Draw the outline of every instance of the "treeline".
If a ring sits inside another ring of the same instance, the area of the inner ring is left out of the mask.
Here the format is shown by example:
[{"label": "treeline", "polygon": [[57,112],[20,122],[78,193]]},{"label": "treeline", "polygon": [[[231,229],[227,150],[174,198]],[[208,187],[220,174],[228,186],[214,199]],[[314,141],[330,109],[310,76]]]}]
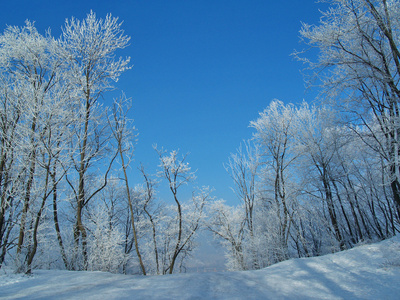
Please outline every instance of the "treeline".
[{"label": "treeline", "polygon": [[[112,101],[104,101],[122,73],[130,68],[129,58],[116,57],[116,52],[128,46],[129,40],[117,19],[110,15],[98,20],[92,11],[82,22],[73,18],[65,22],[60,38],[39,34],[32,22],[22,27],[8,27],[0,37],[0,267],[6,266],[29,274],[33,268],[62,268],[70,270],[95,270],[142,274],[165,274],[185,270],[185,263],[195,247],[196,234],[203,228],[211,231],[225,249],[228,270],[258,269],[289,258],[315,256],[350,248],[359,243],[385,239],[398,233],[400,217],[400,113],[399,108],[400,52],[398,45],[400,34],[400,5],[399,1],[371,0],[334,0],[317,27],[304,24],[300,32],[304,43],[318,54],[315,59],[306,58],[307,51],[294,53],[294,57],[307,64],[310,83],[319,86],[322,96],[312,105],[305,103],[294,105],[274,100],[250,125],[254,130],[253,138],[243,143],[226,165],[241,204],[236,207],[212,198],[210,188],[192,189],[195,176],[183,154],[154,147],[160,163],[153,175],[139,165],[142,183],[132,185],[127,171],[131,166],[137,132],[129,115],[131,104],[124,94]],[[171,201],[165,204],[157,196],[157,188],[163,184],[169,189]],[[193,196],[182,200],[189,188]]]},{"label": "treeline", "polygon": [[227,167],[235,183],[236,193],[242,201],[240,206],[230,207],[222,201],[212,204],[211,210],[217,211],[209,226],[225,247],[229,257],[228,265],[230,269],[257,269],[293,257],[303,257],[319,255],[350,248],[359,243],[384,239],[394,235],[399,231],[400,211],[400,121],[399,103],[400,55],[399,43],[400,31],[400,3],[396,1],[376,0],[329,0],[331,7],[322,16],[318,25],[304,24],[300,32],[303,42],[308,46],[307,50],[294,53],[295,57],[306,64],[307,83],[320,87],[321,93],[316,106],[304,103],[298,106],[274,101],[261,113],[258,119],[250,123],[255,131],[253,139],[245,143],[231,159]]},{"label": "treeline", "polygon": [[[0,196],[1,200],[0,221],[0,267],[6,265],[20,272],[30,273],[33,268],[64,268],[70,270],[100,270],[149,274],[164,274],[182,268],[185,259],[192,248],[195,235],[202,221],[204,205],[210,193],[209,189],[193,190],[193,198],[183,202],[178,193],[183,185],[190,183],[195,177],[184,157],[173,151],[169,153],[156,147],[154,153],[159,156],[160,163],[157,175],[151,176],[141,167],[144,182],[131,188],[127,171],[133,155],[136,131],[129,117],[130,101],[123,94],[110,105],[106,105],[105,96],[122,73],[130,68],[130,58],[116,57],[115,52],[128,46],[129,37],[125,35],[117,18],[108,15],[105,19],[98,19],[92,11],[83,21],[68,19],[62,28],[62,35],[56,39],[48,33],[42,36],[32,23],[27,21],[24,27],[8,27],[0,37]],[[169,186],[174,205],[167,205],[155,201],[156,185],[165,183]]]},{"label": "treeline", "polygon": [[227,167],[235,183],[235,190],[242,203],[236,207],[231,207],[223,201],[218,201],[211,204],[209,209],[214,213],[208,228],[220,239],[228,254],[228,267],[232,270],[258,269],[290,258],[317,256],[351,248],[358,243],[376,241],[395,235],[399,227],[399,216],[393,201],[392,192],[388,183],[390,179],[389,174],[385,171],[387,163],[370,146],[377,146],[377,142],[365,132],[340,124],[339,114],[331,109],[312,107],[304,103],[298,107],[275,100],[269,105],[251,125],[256,131],[253,140],[244,143],[231,158]]}]

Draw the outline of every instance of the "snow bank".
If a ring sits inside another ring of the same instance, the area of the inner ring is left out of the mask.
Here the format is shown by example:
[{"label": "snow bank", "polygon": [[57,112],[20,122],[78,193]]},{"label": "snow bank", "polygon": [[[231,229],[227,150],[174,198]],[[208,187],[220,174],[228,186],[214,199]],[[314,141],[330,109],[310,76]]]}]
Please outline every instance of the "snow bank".
[{"label": "snow bank", "polygon": [[46,271],[37,269],[31,277],[19,275],[0,275],[0,299],[186,299],[399,299],[400,287],[398,283],[400,279],[400,238],[396,237],[380,243],[360,246],[353,249],[334,254],[318,257],[289,260],[259,271],[178,274],[172,275],[147,277],[141,276],[129,276],[97,272]]}]

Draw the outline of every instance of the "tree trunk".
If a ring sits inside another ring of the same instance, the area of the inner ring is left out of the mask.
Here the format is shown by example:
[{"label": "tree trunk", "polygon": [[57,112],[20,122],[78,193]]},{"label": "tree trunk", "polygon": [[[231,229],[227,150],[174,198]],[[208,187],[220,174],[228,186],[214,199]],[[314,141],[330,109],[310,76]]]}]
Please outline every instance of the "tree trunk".
[{"label": "tree trunk", "polygon": [[137,232],[135,224],[133,206],[131,198],[129,185],[128,181],[128,177],[126,172],[126,168],[122,149],[122,142],[120,139],[118,142],[118,150],[120,154],[121,162],[124,175],[125,183],[130,211],[131,217],[131,221],[134,238],[134,242],[136,251],[139,261],[143,275],[146,275],[146,272],[144,264],[139,249],[138,241]]},{"label": "tree trunk", "polygon": [[178,230],[178,237],[175,248],[171,263],[170,262],[169,270],[169,274],[172,274],[173,272],[174,267],[176,259],[179,254],[180,250],[181,239],[182,235],[182,214],[180,202],[178,200],[177,195],[177,191],[175,190],[171,187],[171,190],[174,196],[174,199],[177,205],[178,211],[178,219],[179,225]]},{"label": "tree trunk", "polygon": [[327,204],[329,216],[335,233],[335,237],[339,243],[340,250],[345,250],[345,246],[339,227],[334,206],[332,193],[328,179],[326,175],[326,171],[323,167],[323,175],[322,173],[323,178],[322,178],[324,189]]},{"label": "tree trunk", "polygon": [[51,174],[52,181],[53,187],[53,217],[55,229],[57,236],[58,243],[60,247],[60,250],[61,256],[63,260],[64,265],[67,270],[71,269],[69,266],[63,242],[59,225],[58,217],[57,198],[57,192],[56,171],[56,165],[55,163],[53,171]]}]

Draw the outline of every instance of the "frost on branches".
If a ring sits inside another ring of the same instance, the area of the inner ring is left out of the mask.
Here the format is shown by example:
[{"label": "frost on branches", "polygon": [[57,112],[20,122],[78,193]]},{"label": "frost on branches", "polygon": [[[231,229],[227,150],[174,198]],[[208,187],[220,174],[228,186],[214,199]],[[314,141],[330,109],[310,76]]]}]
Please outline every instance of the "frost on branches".
[{"label": "frost on branches", "polygon": [[318,74],[315,80],[320,83],[329,100],[338,101],[340,105],[340,109],[346,113],[348,122],[356,126],[354,130],[361,130],[360,136],[366,136],[375,140],[370,147],[379,154],[384,165],[387,183],[391,190],[398,216],[400,212],[400,201],[399,120],[399,107],[400,91],[399,87],[400,61],[399,39],[400,33],[400,1],[372,0],[334,0],[331,9],[324,13],[319,24],[314,26],[303,24],[300,34],[307,45],[318,50],[318,58],[314,61],[303,57],[304,53],[296,53],[296,57],[305,62],[314,73]]},{"label": "frost on branches", "polygon": [[400,2],[383,0],[329,0],[330,9],[323,13],[318,25],[303,24],[300,33],[307,50],[294,52],[294,56],[308,67],[305,71],[307,84],[319,87],[321,92],[314,107],[305,103],[296,106],[275,100],[249,125],[256,130],[251,142],[246,142],[246,153],[241,148],[232,157],[228,167],[235,184],[235,190],[242,204],[234,208],[215,202],[215,212],[208,226],[226,249],[230,269],[258,268],[287,258],[319,255],[349,248],[361,242],[379,240],[394,236],[399,229],[400,213],[399,107],[400,97],[399,81],[400,71]]},{"label": "frost on branches", "polygon": [[[117,53],[128,46],[130,38],[123,33],[121,21],[110,15],[101,20],[92,11],[82,20],[72,19],[65,21],[60,38],[38,32],[33,22],[27,21],[23,27],[8,26],[0,37],[0,266],[12,267],[15,271],[29,273],[35,268],[61,268],[71,270],[95,270],[141,274],[164,274],[184,271],[186,263],[196,245],[196,236],[203,227],[209,229],[225,249],[227,267],[231,270],[258,269],[290,258],[315,256],[350,248],[359,243],[385,239],[399,231],[400,211],[399,89],[400,69],[400,2],[381,0],[332,0],[330,9],[323,13],[318,25],[303,24],[300,33],[305,44],[318,52],[315,60],[305,57],[306,51],[296,52],[294,56],[305,63],[311,73],[310,82],[322,88],[315,105],[304,103],[296,105],[274,100],[249,125],[254,131],[252,139],[243,143],[225,166],[231,177],[239,204],[231,207],[228,200],[214,200],[209,188],[194,189],[196,176],[184,155],[154,147],[159,160],[158,169],[151,175],[142,165],[137,169],[131,166],[137,134],[130,115],[131,101],[123,94],[109,107],[103,101],[116,86],[120,76],[131,67],[129,57],[118,57]],[[143,181],[131,183],[130,172],[138,172]],[[165,186],[168,194],[160,196],[159,187]]]},{"label": "frost on branches", "polygon": [[[105,20],[98,19],[92,11],[83,22],[73,18],[64,25],[62,37],[54,39],[49,32],[44,36],[39,33],[32,22],[27,21],[24,27],[9,26],[0,37],[1,122],[0,195],[1,200],[0,221],[0,263],[15,264],[18,270],[29,273],[38,249],[44,245],[40,230],[44,225],[53,223],[54,246],[59,249],[64,267],[68,269],[86,269],[88,264],[86,227],[83,223],[85,207],[94,196],[104,188],[114,156],[104,152],[111,147],[98,97],[112,87],[111,81],[116,82],[121,73],[128,69],[129,58],[115,59],[115,51],[126,46],[129,38],[123,35],[116,18],[108,15]],[[102,180],[93,180],[92,173],[105,163],[110,166]],[[65,209],[67,201],[71,203],[75,217],[59,216],[59,204]],[[73,229],[75,247],[70,247],[66,232]],[[89,189],[86,185],[90,182],[95,183]]]},{"label": "frost on branches", "polygon": [[[377,144],[375,139],[367,132],[362,136],[344,124],[338,112],[324,107],[310,106],[304,103],[298,107],[275,100],[262,112],[257,120],[251,122],[251,126],[256,130],[253,140],[245,143],[231,158],[227,167],[235,183],[235,191],[241,203],[235,207],[228,206],[224,201],[212,202],[209,207],[207,226],[225,249],[228,270],[258,269],[289,258],[315,256],[350,248],[361,242],[385,239],[395,234],[399,221],[394,203],[390,197],[390,185],[382,159],[371,147]],[[371,128],[376,125],[370,123]]]},{"label": "frost on branches", "polygon": [[156,151],[160,157],[159,179],[170,187],[173,205],[165,204],[156,197],[156,187],[159,182],[146,173],[143,167],[139,169],[144,179],[142,184],[132,188],[127,171],[132,161],[136,132],[129,115],[130,101],[123,93],[109,108],[102,101],[102,97],[113,88],[119,77],[130,68],[130,57],[116,57],[116,52],[127,47],[130,37],[125,35],[118,19],[108,14],[105,19],[98,18],[91,11],[83,21],[72,18],[66,21],[62,29],[62,34],[57,40],[49,32],[42,36],[31,21],[21,28],[9,26],[0,37],[0,197],[1,201],[0,220],[0,266],[12,266],[16,271],[30,273],[33,268],[64,268],[70,270],[95,270],[126,273],[163,274],[183,270],[185,261],[195,246],[194,240],[204,218],[203,209],[210,195],[209,189],[193,190],[193,196],[183,200],[178,191],[196,178],[187,163],[179,159],[177,150],[167,156],[161,151]]}]

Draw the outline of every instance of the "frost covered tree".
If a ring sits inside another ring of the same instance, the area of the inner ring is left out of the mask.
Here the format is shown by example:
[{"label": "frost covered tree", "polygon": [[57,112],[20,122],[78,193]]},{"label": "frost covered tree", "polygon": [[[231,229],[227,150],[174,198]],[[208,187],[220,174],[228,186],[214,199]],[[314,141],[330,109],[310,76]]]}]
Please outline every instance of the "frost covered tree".
[{"label": "frost covered tree", "polygon": [[[342,117],[337,111],[321,106],[312,106],[305,103],[297,106],[274,100],[251,125],[256,130],[252,144],[247,144],[246,153],[239,149],[238,153],[231,157],[229,167],[241,205],[231,207],[222,201],[211,203],[208,215],[208,226],[226,250],[227,266],[231,270],[244,269],[257,269],[293,257],[314,256],[350,248],[360,242],[367,240],[379,240],[392,236],[397,228],[394,203],[388,200],[385,170],[379,167],[383,162],[371,146],[377,141],[371,136],[360,136],[360,132],[343,125]],[[252,227],[247,225],[251,217]],[[370,127],[377,126],[370,122]],[[363,143],[368,140],[369,146]]]},{"label": "frost covered tree", "polygon": [[0,89],[1,113],[1,151],[0,174],[0,195],[1,199],[0,216],[0,267],[5,258],[8,249],[12,247],[11,242],[11,232],[16,224],[15,220],[19,214],[16,208],[19,204],[13,198],[18,189],[19,183],[15,180],[17,169],[15,161],[16,159],[16,138],[17,126],[21,113],[18,106],[13,105],[15,98],[9,77],[1,73],[1,91]]},{"label": "frost covered tree", "polygon": [[150,268],[150,272],[154,274],[160,275],[165,273],[165,269],[162,261],[164,261],[161,256],[162,254],[159,248],[160,243],[162,243],[159,232],[165,210],[165,205],[156,203],[156,187],[158,182],[149,175],[145,170],[142,164],[139,169],[141,174],[143,177],[143,184],[136,185],[135,189],[140,207],[140,209],[144,212],[145,218],[142,218],[141,223],[142,232],[145,232],[144,236],[145,244],[147,249],[146,256],[146,265]]},{"label": "frost covered tree", "polygon": [[246,152],[240,147],[236,154],[232,154],[227,169],[231,174],[237,196],[241,201],[241,205],[231,208],[220,202],[214,204],[208,227],[227,249],[229,269],[257,269],[288,258],[293,218],[296,211],[296,197],[298,190],[295,181],[296,177],[293,166],[298,155],[295,151],[294,124],[296,113],[294,105],[285,105],[282,101],[274,100],[260,115],[258,119],[251,122],[250,126],[256,129],[253,141],[245,144]]},{"label": "frost covered tree", "polygon": [[134,132],[135,130],[131,120],[129,120],[127,116],[131,105],[124,95],[119,99],[114,101],[111,118],[109,120],[110,127],[115,141],[121,167],[123,174],[123,181],[125,182],[126,194],[127,197],[133,236],[136,253],[140,264],[141,270],[143,275],[146,275],[146,271],[140,251],[139,247],[137,227],[135,224],[134,210],[130,187],[127,173],[127,169],[129,166],[133,156],[133,150],[134,150],[132,142],[135,141],[136,136]]},{"label": "frost covered tree", "polygon": [[87,234],[82,218],[84,209],[87,204],[107,183],[107,177],[113,161],[117,153],[108,158],[107,167],[103,181],[96,187],[89,190],[87,183],[90,170],[99,164],[99,160],[105,157],[105,151],[109,144],[110,135],[108,131],[102,107],[98,100],[104,93],[112,88],[112,81],[116,82],[121,73],[128,69],[130,58],[115,58],[115,51],[127,47],[130,38],[124,34],[118,19],[108,14],[105,19],[97,19],[94,12],[90,12],[84,20],[80,21],[73,18],[65,23],[60,44],[65,50],[65,59],[68,64],[68,79],[80,102],[80,106],[77,114],[79,118],[74,128],[75,136],[71,142],[76,151],[72,153],[76,177],[75,181],[70,178],[69,182],[75,198],[76,221],[74,227],[74,235],[76,252],[81,243],[81,253],[83,257],[83,269],[87,268]]},{"label": "frost covered tree", "polygon": [[[83,222],[85,206],[105,187],[112,164],[118,152],[112,150],[111,133],[104,109],[98,99],[106,92],[113,88],[112,81],[116,82],[121,73],[128,69],[129,58],[115,58],[115,51],[126,47],[130,38],[125,36],[117,19],[109,15],[104,19],[98,19],[91,11],[83,21],[72,19],[66,21],[60,39],[54,39],[48,30],[45,35],[39,33],[32,22],[27,21],[24,27],[8,26],[0,38],[0,197],[1,201],[0,216],[0,267],[7,256],[16,258],[16,265],[20,271],[30,272],[32,265],[40,265],[39,261],[33,263],[37,252],[43,253],[39,246],[45,247],[50,245],[41,231],[52,222],[55,230],[55,241],[59,248],[64,267],[68,269],[84,269],[88,266],[87,233]],[[63,206],[71,193],[75,217],[60,215],[59,204]],[[72,218],[75,224],[72,251],[65,229]],[[93,171],[101,169],[101,179],[93,177]]]},{"label": "frost covered tree", "polygon": [[17,255],[17,262],[22,270],[27,266],[26,272],[30,272],[30,266],[37,250],[37,232],[46,201],[54,191],[54,184],[64,178],[61,172],[58,177],[54,172],[60,160],[60,155],[67,147],[65,141],[68,137],[68,126],[74,121],[71,112],[72,102],[62,74],[65,66],[59,54],[60,50],[58,42],[49,35],[43,36],[37,31],[32,22],[27,21],[24,27],[8,27],[0,38],[0,68],[4,81],[2,114],[8,116],[2,119],[3,123],[2,140],[2,177],[8,181],[3,183],[2,198],[3,199],[1,224],[4,224],[4,214],[7,209],[13,210],[12,206],[21,204],[18,240],[16,249]]},{"label": "frost covered tree", "polygon": [[[323,200],[327,207],[330,221],[336,238],[342,251],[345,247],[345,245],[340,226],[338,224],[338,220],[336,208],[334,200],[335,177],[339,175],[335,172],[338,167],[337,160],[338,151],[342,148],[347,141],[346,136],[336,127],[336,123],[332,112],[324,109],[309,108],[307,104],[304,104],[298,111],[297,125],[299,129],[297,137],[299,150],[304,153],[304,157],[309,159],[307,167],[312,177],[309,179],[321,194]],[[317,179],[321,184],[315,184]],[[316,173],[310,168],[315,168]],[[310,192],[311,196],[314,193]]]},{"label": "frost covered tree", "polygon": [[[229,212],[239,218],[238,211],[244,208],[243,220],[238,223],[242,228],[235,234],[227,238],[226,234],[223,234],[214,226],[222,222],[212,223],[208,228],[217,235],[231,242],[234,255],[242,268],[250,268],[244,266],[246,259],[237,257],[245,255],[243,252],[239,254],[242,240],[247,233],[249,239],[244,242],[251,245],[257,237],[255,236],[256,218],[256,203],[258,195],[256,195],[257,191],[257,186],[258,170],[260,166],[260,161],[259,146],[248,141],[241,145],[235,154],[232,153],[228,163],[225,167],[230,174],[234,182],[234,191],[241,202],[241,206],[237,206],[236,211]],[[250,256],[254,257],[248,259],[251,260],[252,268],[257,269],[259,264],[256,252],[250,249]],[[222,214],[216,218],[224,218],[225,210],[223,206],[217,206],[223,210],[215,209]],[[238,236],[234,240],[233,236]]]},{"label": "frost covered tree", "polygon": [[184,156],[180,160],[178,151],[171,151],[167,156],[164,150],[154,147],[159,157],[160,162],[159,167],[158,176],[162,178],[167,182],[175,204],[166,217],[168,221],[166,225],[167,230],[163,232],[164,236],[164,254],[166,254],[165,261],[166,267],[162,272],[172,274],[175,266],[179,258],[184,259],[189,250],[192,248],[193,240],[196,233],[202,225],[204,208],[207,201],[210,197],[211,191],[207,188],[202,189],[198,194],[193,194],[188,204],[182,201],[178,192],[181,190],[182,186],[187,184],[195,179],[195,175],[188,163],[185,162],[186,156]]},{"label": "frost covered tree", "polygon": [[294,106],[290,104],[286,105],[275,99],[260,115],[258,119],[250,123],[251,127],[255,128],[256,132],[254,136],[260,146],[262,168],[261,170],[264,189],[261,193],[266,206],[277,214],[277,220],[279,220],[279,232],[280,246],[277,247],[276,257],[277,261],[285,260],[288,256],[288,243],[293,215],[293,208],[296,206],[295,201],[297,192],[295,185],[295,180],[292,171],[292,167],[298,155],[294,150],[294,144],[295,128],[294,124],[295,114]]},{"label": "frost covered tree", "polygon": [[123,234],[116,223],[116,219],[111,216],[110,213],[112,211],[111,207],[107,207],[105,203],[98,203],[91,212],[89,220],[88,229],[91,235],[88,241],[88,270],[94,271],[119,272],[119,270],[124,264],[127,258],[123,250],[122,246],[124,238]]},{"label": "frost covered tree", "polygon": [[[386,183],[391,189],[394,203],[396,204],[398,217],[400,212],[399,125],[399,107],[400,91],[399,87],[400,61],[399,39],[400,31],[400,2],[383,0],[336,0],[328,2],[332,5],[329,10],[324,12],[318,25],[303,24],[300,34],[307,45],[318,50],[318,56],[315,60],[304,58],[304,53],[295,53],[298,58],[308,64],[311,69],[316,71],[317,77],[329,99],[338,100],[343,104],[342,109],[348,113],[350,123],[358,125],[364,129],[358,132],[365,142],[370,141],[366,136],[374,137],[373,149],[381,156],[387,179]],[[376,121],[376,126],[371,126],[372,120]]]},{"label": "frost covered tree", "polygon": [[246,259],[244,256],[245,236],[246,226],[246,216],[244,206],[243,204],[236,207],[229,206],[222,199],[211,203],[208,208],[208,214],[207,227],[220,242],[226,250],[226,265],[229,270],[244,270],[248,269],[246,265]]}]

